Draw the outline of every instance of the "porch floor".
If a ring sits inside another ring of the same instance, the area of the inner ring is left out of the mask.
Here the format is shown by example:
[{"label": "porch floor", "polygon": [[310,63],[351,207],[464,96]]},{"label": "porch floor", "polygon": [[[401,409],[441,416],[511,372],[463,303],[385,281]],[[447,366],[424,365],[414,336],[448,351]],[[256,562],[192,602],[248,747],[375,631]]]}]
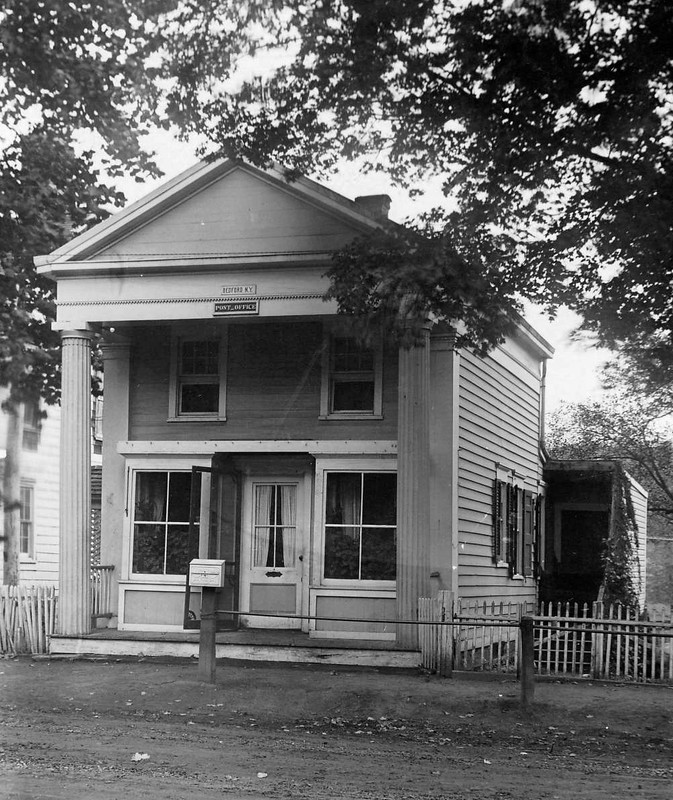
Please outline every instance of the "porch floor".
[{"label": "porch floor", "polygon": [[[243,629],[234,631],[219,631],[216,636],[216,658],[268,662],[286,662],[411,669],[418,667],[421,659],[419,651],[404,649],[392,641],[376,640],[315,638],[298,631]],[[144,631],[121,631],[117,629],[104,628],[83,636],[51,635],[49,652],[53,655],[89,656],[128,656],[198,658],[199,631],[150,632]]]}]

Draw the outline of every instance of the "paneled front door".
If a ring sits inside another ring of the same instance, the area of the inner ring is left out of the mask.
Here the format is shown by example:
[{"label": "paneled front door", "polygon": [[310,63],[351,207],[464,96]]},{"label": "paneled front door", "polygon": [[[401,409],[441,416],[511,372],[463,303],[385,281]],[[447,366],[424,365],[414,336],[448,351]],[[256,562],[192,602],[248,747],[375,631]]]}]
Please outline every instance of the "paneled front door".
[{"label": "paneled front door", "polygon": [[297,618],[302,612],[304,565],[309,563],[304,557],[308,534],[308,506],[306,494],[306,479],[302,476],[277,476],[247,476],[244,483],[241,540],[241,612],[253,612],[241,617],[241,624],[246,627],[297,629],[302,628],[302,620]]}]

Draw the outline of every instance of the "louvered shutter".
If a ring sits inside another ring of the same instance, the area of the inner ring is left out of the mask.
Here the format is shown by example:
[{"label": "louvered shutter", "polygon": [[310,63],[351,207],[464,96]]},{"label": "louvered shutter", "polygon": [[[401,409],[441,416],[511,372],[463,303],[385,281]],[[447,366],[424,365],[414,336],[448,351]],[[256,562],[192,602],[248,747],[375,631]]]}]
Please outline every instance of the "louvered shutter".
[{"label": "louvered shutter", "polygon": [[523,491],[523,519],[522,544],[523,548],[522,557],[522,574],[526,577],[533,576],[534,552],[535,495],[529,491]]}]

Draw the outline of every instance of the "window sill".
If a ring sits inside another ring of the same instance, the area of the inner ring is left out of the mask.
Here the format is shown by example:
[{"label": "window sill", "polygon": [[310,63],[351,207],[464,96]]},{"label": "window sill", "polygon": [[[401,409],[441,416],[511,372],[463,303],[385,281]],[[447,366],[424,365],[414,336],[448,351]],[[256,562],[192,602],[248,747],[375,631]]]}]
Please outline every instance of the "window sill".
[{"label": "window sill", "polygon": [[193,415],[171,416],[167,417],[167,422],[170,423],[208,422],[226,422],[226,416],[215,414],[195,414]]},{"label": "window sill", "polygon": [[313,588],[321,589],[360,590],[372,591],[375,590],[390,592],[396,590],[396,581],[384,580],[379,581],[369,580],[323,578],[321,583]]},{"label": "window sill", "polygon": [[349,420],[383,420],[384,418],[383,414],[376,414],[372,412],[338,412],[336,413],[319,415],[318,419],[321,421],[329,421],[336,420],[340,421]]}]

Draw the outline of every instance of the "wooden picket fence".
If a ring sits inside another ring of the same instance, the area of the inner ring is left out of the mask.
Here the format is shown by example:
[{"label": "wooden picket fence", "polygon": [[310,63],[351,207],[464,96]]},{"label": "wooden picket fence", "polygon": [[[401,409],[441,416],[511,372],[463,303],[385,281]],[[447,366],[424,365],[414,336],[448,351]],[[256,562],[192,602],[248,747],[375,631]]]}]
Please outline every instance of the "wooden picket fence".
[{"label": "wooden picket fence", "polygon": [[448,676],[452,669],[478,671],[516,672],[518,667],[519,647],[519,621],[524,614],[532,614],[534,610],[533,604],[510,601],[485,601],[458,598],[454,601],[452,593],[443,591],[433,598],[419,598],[419,635],[423,668]]},{"label": "wooden picket fence", "polygon": [[41,585],[32,586],[0,586],[0,653],[12,655],[23,653],[48,653],[48,637],[54,632],[56,617],[56,591],[53,586]]},{"label": "wooden picket fence", "polygon": [[538,674],[563,675],[610,680],[645,682],[660,681],[673,682],[673,622],[669,611],[639,613],[638,609],[616,604],[607,605],[596,601],[591,606],[566,603],[549,604],[540,609],[540,614],[534,617],[536,632],[536,661]]},{"label": "wooden picket fence", "polygon": [[673,683],[673,622],[670,612],[661,611],[645,613],[619,605],[559,603],[545,605],[536,613],[531,603],[454,600],[450,592],[440,592],[436,598],[421,598],[419,602],[419,633],[423,667],[444,675],[450,674],[452,669],[516,673],[519,669],[519,623],[523,616],[533,616],[535,635],[535,670],[537,675],[566,676],[610,680],[644,682],[663,681]]}]

